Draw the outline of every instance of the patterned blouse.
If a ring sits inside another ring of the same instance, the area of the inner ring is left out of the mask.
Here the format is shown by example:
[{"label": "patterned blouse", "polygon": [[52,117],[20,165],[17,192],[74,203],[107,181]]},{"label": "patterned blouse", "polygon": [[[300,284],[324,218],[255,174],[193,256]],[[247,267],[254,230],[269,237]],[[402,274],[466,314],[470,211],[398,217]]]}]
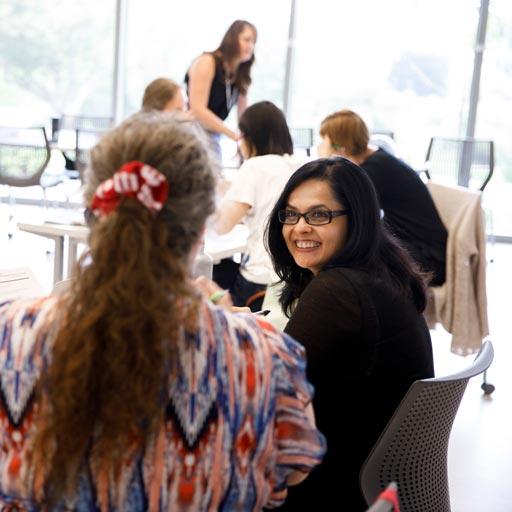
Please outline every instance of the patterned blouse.
[{"label": "patterned blouse", "polygon": [[[252,315],[233,314],[204,302],[198,332],[182,334],[177,353],[178,374],[170,386],[165,419],[155,440],[139,455],[127,461],[117,487],[98,486],[91,471],[83,470],[73,503],[66,503],[66,510],[87,511],[138,511],[142,510],[197,511],[254,511],[277,506],[286,498],[286,479],[293,470],[308,472],[321,462],[326,447],[323,435],[312,426],[305,413],[306,406],[311,402],[313,391],[305,376],[304,352],[301,346],[260,318]],[[50,354],[57,310],[57,297],[0,303],[0,510],[40,510],[34,502],[26,456],[33,434],[35,409],[33,399],[35,386]]]}]

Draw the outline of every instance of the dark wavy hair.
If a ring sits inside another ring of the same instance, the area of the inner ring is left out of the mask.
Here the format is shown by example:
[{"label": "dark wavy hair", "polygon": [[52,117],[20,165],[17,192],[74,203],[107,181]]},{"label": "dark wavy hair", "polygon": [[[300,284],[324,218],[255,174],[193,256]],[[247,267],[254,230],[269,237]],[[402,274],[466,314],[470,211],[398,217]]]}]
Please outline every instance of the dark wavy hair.
[{"label": "dark wavy hair", "polygon": [[256,156],[271,154],[283,155],[293,153],[293,143],[286,120],[282,111],[270,101],[262,101],[252,105],[245,110],[239,121],[239,128],[251,152]]},{"label": "dark wavy hair", "polygon": [[[236,20],[230,26],[224,36],[218,48],[212,53],[224,63],[228,64],[235,60],[238,56],[240,51],[238,37],[247,26],[254,32],[256,41],[257,35],[257,31],[255,26],[251,23],[245,20]],[[251,76],[251,68],[255,61],[254,51],[250,60],[240,63],[237,69],[234,82],[234,86],[238,89],[241,94],[245,95],[252,81]]]},{"label": "dark wavy hair", "polygon": [[169,183],[169,195],[161,211],[155,215],[134,198],[123,198],[114,212],[92,224],[88,250],[76,267],[70,294],[62,298],[62,318],[55,338],[50,364],[42,379],[39,395],[41,411],[33,449],[33,462],[38,474],[44,474],[41,502],[55,503],[76,490],[78,475],[88,457],[108,476],[118,476],[124,455],[135,445],[143,449],[152,440],[163,419],[166,395],[173,368],[176,345],[181,327],[194,328],[201,299],[189,281],[189,254],[201,235],[207,217],[214,209],[214,179],[207,150],[197,137],[193,126],[168,114],[154,112],[136,114],[103,137],[91,153],[91,165],[87,174],[86,201],[89,205],[98,184],[109,178],[125,163],[138,160],[150,165],[165,175]]},{"label": "dark wavy hair", "polygon": [[274,269],[285,286],[279,300],[287,316],[291,316],[293,304],[314,276],[310,270],[298,267],[288,249],[282,234],[282,226],[278,218],[278,212],[286,207],[290,194],[300,185],[309,180],[319,180],[327,182],[338,202],[351,211],[347,216],[348,231],[346,241],[340,252],[334,255],[332,259],[324,268],[343,267],[358,268],[388,281],[396,292],[406,294],[411,297],[418,311],[422,312],[426,306],[425,278],[400,242],[389,233],[381,219],[377,196],[372,182],[361,168],[344,158],[339,157],[316,160],[305,164],[294,173],[285,187],[270,215],[266,230],[266,244],[273,261]]}]

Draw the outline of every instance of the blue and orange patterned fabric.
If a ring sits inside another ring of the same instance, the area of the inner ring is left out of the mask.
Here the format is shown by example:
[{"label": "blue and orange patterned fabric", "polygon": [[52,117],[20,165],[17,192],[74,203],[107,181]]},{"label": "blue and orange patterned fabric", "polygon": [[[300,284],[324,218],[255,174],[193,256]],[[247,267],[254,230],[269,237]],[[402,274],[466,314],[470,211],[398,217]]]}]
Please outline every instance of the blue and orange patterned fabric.
[{"label": "blue and orange patterned fabric", "polygon": [[[92,461],[85,461],[75,497],[62,509],[82,511],[137,511],[141,510],[200,511],[254,511],[281,504],[286,497],[286,479],[295,469],[307,473],[321,461],[326,448],[324,436],[310,423],[305,411],[312,398],[312,387],[306,380],[303,348],[288,336],[277,331],[262,319],[251,315],[233,314],[204,302],[197,332],[183,332],[176,353],[176,372],[170,383],[165,418],[158,434],[149,446],[133,451],[134,455],[127,457],[121,477],[115,484],[98,485]],[[0,304],[0,510],[37,510],[26,455],[33,436],[37,410],[34,394],[40,376],[49,362],[59,305],[55,297]]]}]

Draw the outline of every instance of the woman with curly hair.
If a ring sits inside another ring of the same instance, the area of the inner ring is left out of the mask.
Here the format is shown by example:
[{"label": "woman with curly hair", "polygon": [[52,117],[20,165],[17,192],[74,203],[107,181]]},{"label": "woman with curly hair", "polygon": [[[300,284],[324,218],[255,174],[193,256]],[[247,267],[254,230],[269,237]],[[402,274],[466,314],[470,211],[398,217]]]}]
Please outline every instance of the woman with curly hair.
[{"label": "woman with curly hair", "polygon": [[168,115],[141,112],[107,134],[92,151],[85,200],[92,214],[89,248],[78,263],[70,290],[62,295],[0,304],[0,378],[1,382],[0,505],[9,509],[133,511],[146,510],[256,510],[283,502],[287,486],[297,484],[319,463],[325,450],[323,436],[315,429],[311,406],[312,390],[305,377],[304,351],[293,341],[253,315],[235,314],[204,299],[189,277],[191,264],[200,244],[207,216],[213,212],[215,183],[207,151],[190,124]]}]

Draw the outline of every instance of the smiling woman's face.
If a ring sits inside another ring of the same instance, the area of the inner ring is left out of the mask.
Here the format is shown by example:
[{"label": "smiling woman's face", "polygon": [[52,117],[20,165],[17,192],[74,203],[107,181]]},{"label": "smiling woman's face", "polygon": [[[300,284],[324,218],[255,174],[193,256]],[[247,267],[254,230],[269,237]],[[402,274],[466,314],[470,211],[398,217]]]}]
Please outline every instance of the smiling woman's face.
[{"label": "smiling woman's face", "polygon": [[[288,249],[298,266],[311,270],[315,275],[343,248],[347,235],[348,225],[346,216],[333,217],[329,224],[319,225],[309,225],[302,216],[296,225],[283,224],[282,233]],[[332,211],[343,210],[346,206],[342,204],[335,198],[327,181],[311,179],[302,183],[290,194],[287,202],[286,209],[294,210],[300,213],[306,213],[313,210],[328,210]]]}]

